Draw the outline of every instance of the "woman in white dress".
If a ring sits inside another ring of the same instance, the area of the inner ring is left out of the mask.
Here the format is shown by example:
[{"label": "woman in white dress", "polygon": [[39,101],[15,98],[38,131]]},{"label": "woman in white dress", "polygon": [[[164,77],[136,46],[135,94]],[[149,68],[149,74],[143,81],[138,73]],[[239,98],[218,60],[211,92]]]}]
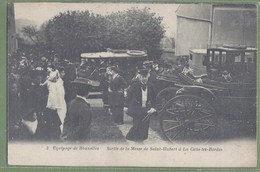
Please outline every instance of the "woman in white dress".
[{"label": "woman in white dress", "polygon": [[63,81],[60,76],[58,70],[55,70],[49,69],[49,74],[46,81],[42,84],[41,84],[42,86],[46,85],[48,89],[48,97],[47,104],[46,108],[57,110],[57,112],[61,122],[62,123],[60,127],[62,133],[63,127],[63,125],[66,114],[67,109],[65,99],[65,92],[63,84]]}]

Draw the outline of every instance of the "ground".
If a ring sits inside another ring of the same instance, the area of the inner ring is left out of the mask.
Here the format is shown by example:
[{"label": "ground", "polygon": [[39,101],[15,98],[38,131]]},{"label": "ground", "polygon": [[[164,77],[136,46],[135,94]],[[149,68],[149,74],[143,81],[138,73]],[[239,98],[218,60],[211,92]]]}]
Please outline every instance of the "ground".
[{"label": "ground", "polygon": [[[132,117],[128,116],[125,108],[124,121],[124,125],[118,125],[114,122],[112,117],[108,111],[103,108],[103,104],[101,99],[88,99],[88,101],[91,105],[93,114],[91,128],[91,138],[90,143],[106,143],[135,144],[135,142],[127,140],[125,138],[128,132],[132,126]],[[251,121],[247,120],[243,121],[239,120],[229,119],[228,118],[219,116],[218,123],[218,128],[215,137],[213,137],[212,141],[215,142],[232,141],[240,139],[245,140],[256,140],[256,120]],[[160,115],[151,115],[149,127],[149,132],[148,139],[143,142],[143,144],[158,144],[156,143],[162,144],[169,143],[165,137],[162,132],[160,125]],[[23,141],[30,139],[21,135]]]},{"label": "ground", "polygon": [[[100,99],[90,99],[88,100],[92,107],[93,113],[93,120],[91,128],[91,141],[94,142],[109,142],[128,143],[132,143],[132,141],[129,141],[124,138],[132,126],[132,118],[125,113],[124,116],[124,124],[122,125],[116,125],[113,121],[112,116],[106,111],[103,108],[102,100]],[[149,133],[148,139],[143,142],[145,143],[161,143],[166,142],[160,131],[159,121],[157,116],[152,116],[151,119]]]},{"label": "ground", "polygon": [[[124,116],[124,125],[116,125],[113,121],[112,116],[106,111],[103,108],[102,99],[90,99],[88,100],[91,105],[93,109],[93,119],[91,131],[92,131],[91,138],[91,142],[98,142],[102,143],[107,142],[130,143],[133,143],[125,139],[125,137],[132,125],[132,118],[125,113]],[[221,117],[219,120],[219,128],[217,134],[215,138],[216,141],[223,141],[241,139],[255,139],[255,125],[250,121],[243,121],[226,119]],[[148,139],[144,141],[144,144],[150,144],[163,143],[167,142],[160,128],[160,121],[159,116],[153,115],[151,118],[150,123],[149,134]]]}]

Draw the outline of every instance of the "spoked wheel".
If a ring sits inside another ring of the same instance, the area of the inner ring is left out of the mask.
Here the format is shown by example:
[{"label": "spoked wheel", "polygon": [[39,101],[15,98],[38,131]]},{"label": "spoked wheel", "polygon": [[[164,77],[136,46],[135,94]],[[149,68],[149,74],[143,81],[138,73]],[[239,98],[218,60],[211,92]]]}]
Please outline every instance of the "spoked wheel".
[{"label": "spoked wheel", "polygon": [[212,139],[215,135],[217,130],[217,117],[215,109],[206,101],[199,97],[191,95],[181,95],[175,97],[168,101],[161,111],[160,114],[160,123],[162,131],[165,137],[171,142],[178,143],[176,144],[189,142],[201,144],[206,143]]},{"label": "spoked wheel", "polygon": [[162,90],[157,94],[156,99],[156,109],[159,114],[163,108],[168,101],[174,97],[175,97],[176,91],[179,89],[174,87],[168,87],[170,88],[166,88]]}]

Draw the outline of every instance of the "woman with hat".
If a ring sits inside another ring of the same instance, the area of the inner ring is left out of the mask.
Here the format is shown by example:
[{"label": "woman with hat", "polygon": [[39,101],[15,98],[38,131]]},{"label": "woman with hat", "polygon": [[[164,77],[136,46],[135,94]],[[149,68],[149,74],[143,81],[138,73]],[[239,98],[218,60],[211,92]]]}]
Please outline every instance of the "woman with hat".
[{"label": "woman with hat", "polygon": [[91,87],[95,87],[99,86],[99,83],[88,79],[79,77],[75,79],[72,83],[75,86],[77,95],[76,96],[69,104],[64,124],[64,130],[61,138],[64,140],[73,141],[85,141],[90,139],[90,127],[92,119],[92,112],[90,106],[90,105],[87,101],[88,94]]},{"label": "woman with hat", "polygon": [[128,88],[127,97],[128,113],[132,118],[133,116],[133,127],[131,128],[126,136],[126,139],[136,141],[142,141],[147,139],[148,137],[149,126],[150,120],[149,116],[156,111],[153,107],[155,107],[155,96],[154,91],[152,85],[148,83],[149,75],[150,77],[149,70],[144,68],[143,69],[139,69],[138,73],[135,78],[131,81],[130,87]]},{"label": "woman with hat", "polygon": [[109,92],[108,101],[110,106],[110,110],[112,114],[115,123],[119,124],[117,125],[122,125],[124,122],[123,118],[124,112],[123,110],[124,106],[124,89],[126,88],[127,84],[125,80],[122,76],[119,75],[119,71],[117,67],[113,66],[107,68],[107,72],[111,75],[111,77],[109,81]]}]

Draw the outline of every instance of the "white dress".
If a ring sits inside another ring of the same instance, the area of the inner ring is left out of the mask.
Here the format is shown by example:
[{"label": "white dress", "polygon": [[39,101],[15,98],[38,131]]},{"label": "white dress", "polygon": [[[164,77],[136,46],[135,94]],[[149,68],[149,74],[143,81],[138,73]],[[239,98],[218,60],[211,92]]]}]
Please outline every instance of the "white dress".
[{"label": "white dress", "polygon": [[65,99],[65,92],[63,84],[63,80],[58,76],[56,80],[53,80],[52,76],[53,77],[54,75],[58,75],[60,74],[56,72],[58,71],[52,71],[57,73],[51,73],[50,76],[47,81],[47,87],[49,92],[48,97],[47,106],[45,107],[52,109],[57,110],[57,112],[61,121],[62,125],[61,126],[61,130],[63,129],[63,125],[66,114],[67,109]]}]

